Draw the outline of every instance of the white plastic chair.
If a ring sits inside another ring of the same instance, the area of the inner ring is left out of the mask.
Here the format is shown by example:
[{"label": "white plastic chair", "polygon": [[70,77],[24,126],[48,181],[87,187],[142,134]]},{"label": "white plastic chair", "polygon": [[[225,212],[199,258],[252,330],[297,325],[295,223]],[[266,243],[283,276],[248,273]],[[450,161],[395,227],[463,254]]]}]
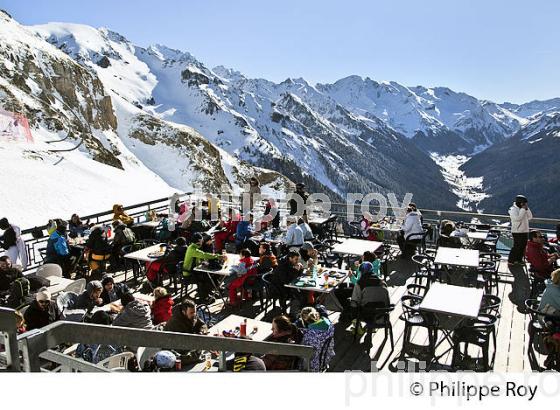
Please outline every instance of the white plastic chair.
[{"label": "white plastic chair", "polygon": [[71,292],[75,293],[79,295],[84,291],[86,285],[86,281],[85,277],[80,279],[76,280],[69,284],[63,291],[66,292]]},{"label": "white plastic chair", "polygon": [[37,276],[45,278],[52,276],[62,277],[62,268],[57,264],[48,263],[42,265],[37,268],[36,275]]},{"label": "white plastic chair", "polygon": [[133,352],[124,352],[110,357],[96,364],[107,369],[113,372],[124,371],[128,370],[127,366],[129,360],[135,356]]}]

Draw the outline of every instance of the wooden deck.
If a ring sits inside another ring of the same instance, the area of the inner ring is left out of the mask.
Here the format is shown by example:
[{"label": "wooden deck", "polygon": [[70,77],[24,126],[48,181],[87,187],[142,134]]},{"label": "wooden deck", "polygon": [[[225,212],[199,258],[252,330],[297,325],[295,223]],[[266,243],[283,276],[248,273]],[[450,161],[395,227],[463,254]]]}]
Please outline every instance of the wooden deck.
[{"label": "wooden deck", "polygon": [[[376,371],[375,363],[380,365],[389,359],[387,363],[381,371],[388,372],[389,365],[400,353],[404,328],[404,322],[398,318],[402,312],[400,300],[406,290],[406,285],[411,282],[410,277],[416,268],[412,262],[398,260],[389,265],[389,271],[397,272],[387,280],[392,301],[396,306],[391,315],[395,345],[395,350],[391,353],[389,340],[380,349],[384,336],[383,330],[375,332],[369,337],[364,336],[359,340],[355,341],[349,329],[350,324],[347,320],[343,321],[339,312],[329,311],[329,317],[335,325],[335,356],[331,362],[329,371],[340,372],[349,370]],[[500,317],[497,323],[496,339],[497,343],[494,365],[494,370],[502,372],[524,372],[531,371],[526,351],[527,347],[527,327],[530,316],[523,313],[523,303],[529,294],[529,282],[523,270],[519,267],[512,273],[507,266],[507,261],[502,260],[500,267],[499,297],[501,298]],[[278,307],[263,314],[258,302],[246,302],[240,307],[233,310],[224,306],[220,299],[210,306],[210,311],[220,319],[234,313],[243,316],[251,317],[271,323],[273,317],[281,313]],[[421,344],[427,344],[427,335],[422,328],[413,335],[413,342]],[[435,354],[443,353],[449,346],[444,342]],[[449,364],[451,359],[450,352],[440,362]],[[491,353],[495,348],[491,343]]]}]

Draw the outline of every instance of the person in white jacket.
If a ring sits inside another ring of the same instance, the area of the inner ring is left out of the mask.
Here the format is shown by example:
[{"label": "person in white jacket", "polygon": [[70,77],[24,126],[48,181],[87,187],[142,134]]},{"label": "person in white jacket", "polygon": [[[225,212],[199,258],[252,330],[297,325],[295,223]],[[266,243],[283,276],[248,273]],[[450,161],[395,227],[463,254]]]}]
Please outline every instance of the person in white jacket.
[{"label": "person in white jacket", "polygon": [[412,250],[409,245],[417,243],[421,241],[424,233],[423,229],[421,216],[413,207],[409,206],[404,221],[402,225],[400,234],[397,238],[397,241],[402,253],[402,258],[409,258]]},{"label": "person in white jacket", "polygon": [[526,197],[522,195],[518,195],[509,210],[509,214],[511,221],[511,231],[513,238],[513,246],[510,251],[508,259],[508,265],[523,264],[523,259],[528,239],[529,229],[529,222],[533,217],[532,213],[528,206],[528,201]]},{"label": "person in white jacket", "polygon": [[0,219],[0,229],[4,231],[0,244],[5,249],[7,254],[14,264],[19,263],[24,271],[28,264],[28,258],[24,241],[21,236],[21,229],[17,226],[10,224],[6,217],[5,218]]}]

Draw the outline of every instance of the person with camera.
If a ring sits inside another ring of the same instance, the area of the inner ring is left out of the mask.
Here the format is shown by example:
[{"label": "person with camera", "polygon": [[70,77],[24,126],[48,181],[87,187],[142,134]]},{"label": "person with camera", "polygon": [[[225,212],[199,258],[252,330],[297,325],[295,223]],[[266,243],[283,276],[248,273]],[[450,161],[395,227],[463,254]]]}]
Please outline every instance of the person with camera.
[{"label": "person with camera", "polygon": [[526,197],[522,195],[517,195],[513,204],[508,211],[511,221],[511,231],[513,239],[513,245],[510,251],[508,259],[508,265],[513,266],[517,264],[523,265],[523,259],[528,240],[529,228],[529,222],[533,217],[532,213],[528,206],[528,201]]}]

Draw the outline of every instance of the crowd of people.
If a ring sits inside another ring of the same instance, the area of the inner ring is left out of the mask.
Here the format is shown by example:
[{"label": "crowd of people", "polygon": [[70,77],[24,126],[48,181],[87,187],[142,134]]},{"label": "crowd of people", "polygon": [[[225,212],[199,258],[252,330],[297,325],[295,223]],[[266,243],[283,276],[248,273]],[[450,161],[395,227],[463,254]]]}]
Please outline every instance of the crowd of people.
[{"label": "crowd of people", "polygon": [[[254,297],[251,292],[266,273],[269,295],[279,301],[282,313],[272,319],[270,341],[305,344],[314,347],[316,353],[311,361],[312,371],[321,368],[319,353],[334,333],[334,326],[313,292],[303,292],[286,286],[306,273],[318,270],[322,244],[315,229],[309,223],[307,212],[298,212],[301,204],[305,204],[309,197],[303,184],[297,184],[295,196],[288,203],[289,213],[286,217],[286,228],[280,241],[267,240],[263,232],[280,231],[281,219],[276,202],[271,198],[264,199],[264,215],[256,220],[253,209],[262,200],[259,181],[252,177],[250,184],[251,201],[247,212],[229,208],[224,212],[218,199],[210,195],[201,203],[182,202],[179,196],[171,198],[165,226],[166,235],[158,237],[167,243],[163,257],[146,265],[146,275],[154,300],[151,305],[137,299],[125,283],[116,281],[111,274],[123,269],[123,248],[136,243],[141,233],[135,229],[134,220],[119,203],[113,206],[113,222],[109,225],[95,225],[73,214],[69,220],[53,219],[46,226],[48,237],[43,262],[60,265],[66,278],[77,277],[79,263],[87,266],[87,286],[70,307],[86,311],[84,319],[91,323],[143,329],[153,329],[192,334],[207,334],[207,323],[198,316],[197,304],[212,304],[217,297],[227,296],[227,303],[233,311]],[[560,314],[560,272],[557,268],[559,225],[556,238],[547,239],[541,231],[528,228],[532,217],[527,198],[519,194],[509,211],[513,243],[508,260],[509,267],[529,263],[532,276],[544,281],[544,288],[539,309],[550,315]],[[382,260],[373,252],[365,252],[360,258],[349,263],[349,279],[335,289],[334,293],[344,309],[342,313],[352,320],[354,329],[359,335],[364,332],[359,319],[361,310],[372,306],[387,307],[390,303],[387,285],[381,273]],[[20,229],[5,218],[0,220],[0,228],[3,232],[0,243],[6,254],[0,257],[0,292],[10,291],[14,283],[22,279],[28,260]],[[64,318],[64,313],[46,288],[39,288],[21,318],[17,328],[22,332],[43,327]],[[410,259],[419,243],[425,240],[427,231],[422,214],[414,203],[408,203],[396,240],[403,259]],[[229,367],[239,370],[280,370],[295,369],[301,364],[293,357],[270,354],[260,356],[239,353]],[[125,350],[126,346],[79,345],[77,356],[94,363]],[[230,272],[218,289],[209,275],[196,269],[204,262],[219,270],[227,259],[227,252],[239,254],[238,262],[229,265]],[[178,278],[183,286],[196,285],[196,298],[177,299],[163,284],[165,276]],[[453,234],[458,229],[453,221],[442,221],[437,246],[460,247],[461,243]],[[364,211],[359,226],[361,238],[372,241],[380,240],[374,216]],[[187,361],[199,358],[199,352],[174,352]],[[334,354],[329,347],[327,357]]]}]

